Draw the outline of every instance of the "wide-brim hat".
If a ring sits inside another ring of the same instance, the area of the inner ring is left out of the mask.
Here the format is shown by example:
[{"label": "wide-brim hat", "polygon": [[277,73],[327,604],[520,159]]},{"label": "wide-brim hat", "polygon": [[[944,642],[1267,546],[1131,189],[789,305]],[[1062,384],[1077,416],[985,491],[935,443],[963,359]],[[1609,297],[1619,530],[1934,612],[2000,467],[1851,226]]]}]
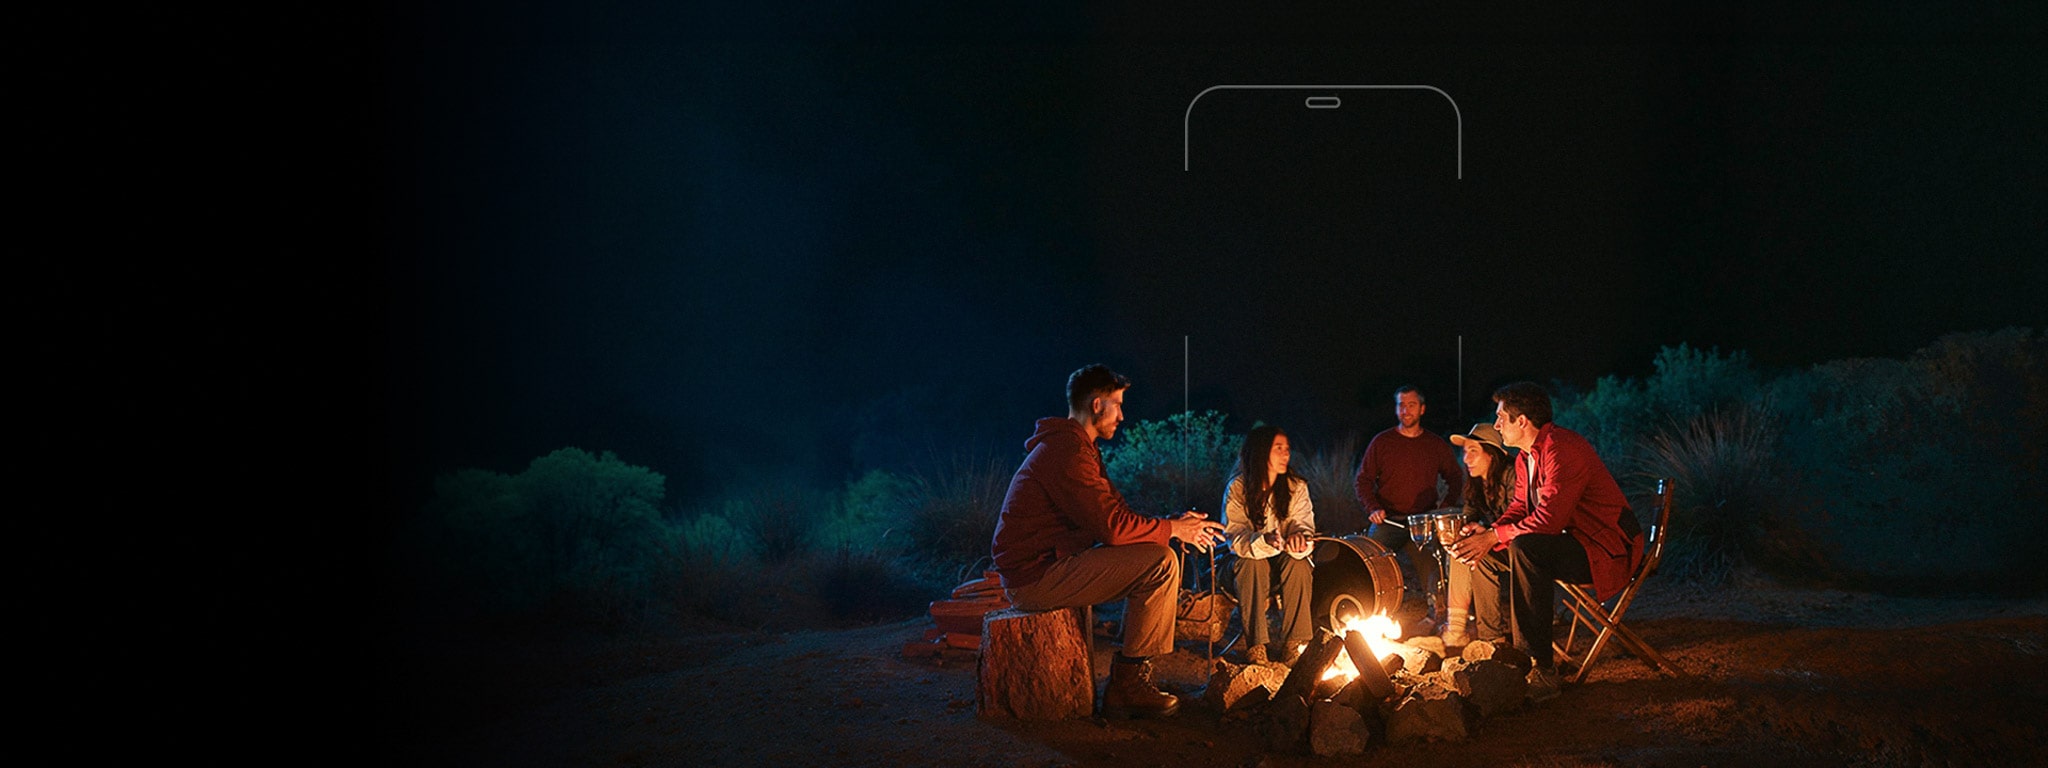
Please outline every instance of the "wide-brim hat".
[{"label": "wide-brim hat", "polygon": [[1507,449],[1499,433],[1493,425],[1488,423],[1478,423],[1473,426],[1467,435],[1452,435],[1449,439],[1456,445],[1462,446],[1469,442],[1477,442],[1490,445],[1505,452]]}]

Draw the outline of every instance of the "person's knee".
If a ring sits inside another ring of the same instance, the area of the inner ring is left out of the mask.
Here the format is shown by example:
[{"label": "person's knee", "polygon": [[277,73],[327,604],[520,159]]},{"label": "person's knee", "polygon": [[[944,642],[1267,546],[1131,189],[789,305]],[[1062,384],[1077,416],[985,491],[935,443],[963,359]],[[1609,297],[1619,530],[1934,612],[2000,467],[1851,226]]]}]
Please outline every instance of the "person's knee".
[{"label": "person's knee", "polygon": [[1155,580],[1165,582],[1177,581],[1179,562],[1178,557],[1172,548],[1166,545],[1153,543],[1130,544],[1132,557],[1150,566],[1146,573],[1147,581]]}]

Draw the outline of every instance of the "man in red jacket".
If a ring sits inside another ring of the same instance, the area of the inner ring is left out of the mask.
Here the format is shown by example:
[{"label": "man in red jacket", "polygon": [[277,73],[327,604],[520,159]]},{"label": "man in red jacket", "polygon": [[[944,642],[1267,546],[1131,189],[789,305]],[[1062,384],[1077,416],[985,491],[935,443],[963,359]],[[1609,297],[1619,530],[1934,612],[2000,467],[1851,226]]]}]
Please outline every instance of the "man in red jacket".
[{"label": "man in red jacket", "polygon": [[1530,696],[1538,702],[1556,697],[1560,680],[1553,663],[1552,628],[1554,579],[1592,585],[1600,600],[1618,594],[1643,556],[1640,527],[1623,494],[1590,443],[1579,434],[1552,423],[1549,393],[1531,381],[1503,386],[1492,395],[1497,404],[1495,427],[1508,447],[1517,448],[1514,497],[1491,529],[1476,531],[1452,545],[1452,554],[1475,567],[1475,609],[1499,606],[1498,589],[1507,581],[1514,640],[1536,663],[1530,674]]},{"label": "man in red jacket", "polygon": [[1193,511],[1168,520],[1133,513],[1108,479],[1095,441],[1111,439],[1122,420],[1123,395],[1131,381],[1098,363],[1073,372],[1067,383],[1068,416],[1040,419],[1025,446],[1028,453],[1009,485],[991,546],[995,567],[1012,605],[1023,610],[1046,610],[1093,605],[1124,598],[1123,647],[1113,662],[1102,706],[1104,716],[1165,716],[1177,712],[1178,698],[1151,685],[1150,657],[1173,651],[1175,611],[1181,578],[1178,557],[1167,543],[1177,538],[1205,551],[1222,539],[1222,526]]}]

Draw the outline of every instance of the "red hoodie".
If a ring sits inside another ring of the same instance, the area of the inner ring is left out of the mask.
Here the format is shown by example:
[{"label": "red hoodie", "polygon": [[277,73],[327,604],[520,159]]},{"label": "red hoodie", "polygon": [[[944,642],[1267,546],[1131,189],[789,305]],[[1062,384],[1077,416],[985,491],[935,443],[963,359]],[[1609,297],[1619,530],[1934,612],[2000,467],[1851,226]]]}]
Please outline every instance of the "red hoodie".
[{"label": "red hoodie", "polygon": [[1006,589],[1017,589],[1037,582],[1055,561],[1100,543],[1113,546],[1150,542],[1165,545],[1171,540],[1171,527],[1167,521],[1138,515],[1132,511],[1107,479],[1100,453],[1082,426],[1069,418],[1053,417],[1037,420],[1035,432],[1024,444],[1028,455],[1011,480],[992,542],[992,553],[997,573]]}]

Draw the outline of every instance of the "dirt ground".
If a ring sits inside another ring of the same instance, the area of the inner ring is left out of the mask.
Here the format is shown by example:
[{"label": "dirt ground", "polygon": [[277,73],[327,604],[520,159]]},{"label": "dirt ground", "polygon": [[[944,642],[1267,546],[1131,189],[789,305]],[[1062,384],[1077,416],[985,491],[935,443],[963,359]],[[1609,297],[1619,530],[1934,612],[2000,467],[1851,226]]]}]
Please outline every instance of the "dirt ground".
[{"label": "dirt ground", "polygon": [[[776,633],[701,626],[630,637],[526,638],[409,634],[395,644],[379,675],[378,727],[384,762],[426,765],[553,766],[901,766],[1167,766],[1426,765],[1631,766],[1772,765],[2048,765],[2048,600],[1918,599],[1747,584],[1711,592],[1646,588],[1627,621],[1685,673],[1659,676],[1621,649],[1558,699],[1480,721],[1467,741],[1394,747],[1376,741],[1363,756],[1333,758],[1263,753],[1252,727],[1189,703],[1178,717],[1156,721],[991,722],[975,716],[973,663],[906,660],[900,650],[930,625],[927,619],[847,630]],[[1202,647],[1184,648],[1158,665],[1166,687],[1190,693],[1206,682]],[[1109,642],[1098,642],[1097,675],[1106,674]]]}]

